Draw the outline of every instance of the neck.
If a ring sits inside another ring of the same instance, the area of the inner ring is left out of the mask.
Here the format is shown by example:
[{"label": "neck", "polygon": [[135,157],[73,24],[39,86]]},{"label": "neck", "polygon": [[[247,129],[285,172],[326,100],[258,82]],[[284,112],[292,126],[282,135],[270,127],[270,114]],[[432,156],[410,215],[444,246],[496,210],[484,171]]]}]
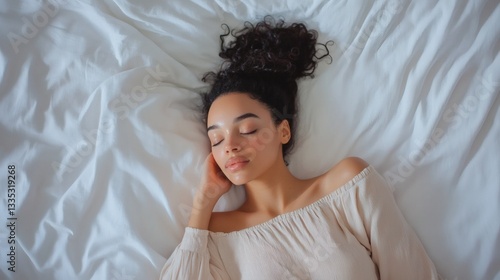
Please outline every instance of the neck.
[{"label": "neck", "polygon": [[246,194],[247,199],[240,209],[241,211],[250,212],[263,212],[275,216],[286,212],[287,208],[297,197],[301,192],[303,190],[301,180],[292,175],[286,166],[283,160],[278,160],[277,163],[270,168],[260,177],[245,184]]}]

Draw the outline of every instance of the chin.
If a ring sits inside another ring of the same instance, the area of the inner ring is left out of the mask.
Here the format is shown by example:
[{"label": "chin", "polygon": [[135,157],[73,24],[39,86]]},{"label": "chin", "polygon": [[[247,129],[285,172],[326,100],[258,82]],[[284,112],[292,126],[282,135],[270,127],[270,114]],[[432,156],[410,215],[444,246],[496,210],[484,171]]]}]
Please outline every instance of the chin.
[{"label": "chin", "polygon": [[231,181],[233,185],[243,185],[247,183],[252,180],[251,179],[247,174],[232,174],[229,176],[227,176],[230,181]]},{"label": "chin", "polygon": [[229,180],[231,181],[233,185],[244,185],[250,181],[243,178],[233,178]]}]

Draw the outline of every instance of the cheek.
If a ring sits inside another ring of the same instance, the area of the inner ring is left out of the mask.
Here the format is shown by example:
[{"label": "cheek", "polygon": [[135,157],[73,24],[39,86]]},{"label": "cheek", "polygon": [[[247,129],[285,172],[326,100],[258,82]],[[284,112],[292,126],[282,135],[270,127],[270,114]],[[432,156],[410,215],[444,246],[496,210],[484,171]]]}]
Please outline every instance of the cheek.
[{"label": "cheek", "polygon": [[276,136],[275,132],[270,129],[264,129],[259,131],[259,133],[247,141],[247,150],[255,154],[260,153],[267,154],[271,155],[273,150],[280,148],[279,141]]},{"label": "cheek", "polygon": [[263,147],[264,148],[270,147],[274,147],[276,144],[277,136],[275,131],[269,128],[264,128],[259,131],[257,137],[257,144]]}]

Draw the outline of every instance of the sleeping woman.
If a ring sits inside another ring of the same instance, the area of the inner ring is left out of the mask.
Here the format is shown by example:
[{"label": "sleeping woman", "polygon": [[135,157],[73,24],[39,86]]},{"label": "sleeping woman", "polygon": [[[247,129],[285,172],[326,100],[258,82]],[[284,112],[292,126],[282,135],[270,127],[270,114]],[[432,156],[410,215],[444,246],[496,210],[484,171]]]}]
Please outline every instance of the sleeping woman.
[{"label": "sleeping woman", "polygon": [[[165,264],[161,273],[161,279],[203,280],[212,279],[246,279],[250,280],[279,279],[438,279],[435,267],[415,233],[405,220],[384,180],[373,167],[360,158],[352,157],[343,159],[325,173],[317,177],[306,179],[298,179],[289,170],[285,159],[293,145],[296,113],[297,79],[312,75],[319,60],[328,55],[328,47],[317,43],[317,33],[300,23],[288,24],[268,18],[254,25],[247,23],[243,29],[222,35],[220,56],[225,60],[218,72],[206,74],[205,80],[211,82],[211,90],[204,95],[204,113],[207,131],[212,147],[205,163],[206,168],[193,203],[191,215],[182,240]],[[246,199],[237,210],[226,212],[211,212],[219,199],[233,185],[242,185],[246,192]],[[318,56],[317,46],[326,47],[326,55]],[[223,38],[230,34],[235,37],[228,45]]]}]

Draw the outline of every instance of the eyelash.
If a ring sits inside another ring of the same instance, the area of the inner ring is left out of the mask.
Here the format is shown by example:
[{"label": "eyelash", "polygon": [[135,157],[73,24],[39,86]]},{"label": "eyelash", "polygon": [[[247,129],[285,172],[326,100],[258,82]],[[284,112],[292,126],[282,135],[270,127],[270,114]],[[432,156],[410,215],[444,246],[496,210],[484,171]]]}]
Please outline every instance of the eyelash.
[{"label": "eyelash", "polygon": [[241,133],[241,134],[246,135],[254,134],[257,130],[256,128],[255,130],[245,133]]},{"label": "eyelash", "polygon": [[[257,132],[257,129],[254,130],[246,133],[241,133],[239,134],[245,135],[249,135],[253,134]],[[212,145],[212,147],[214,147],[220,144],[223,140],[219,141],[219,142]]]}]

